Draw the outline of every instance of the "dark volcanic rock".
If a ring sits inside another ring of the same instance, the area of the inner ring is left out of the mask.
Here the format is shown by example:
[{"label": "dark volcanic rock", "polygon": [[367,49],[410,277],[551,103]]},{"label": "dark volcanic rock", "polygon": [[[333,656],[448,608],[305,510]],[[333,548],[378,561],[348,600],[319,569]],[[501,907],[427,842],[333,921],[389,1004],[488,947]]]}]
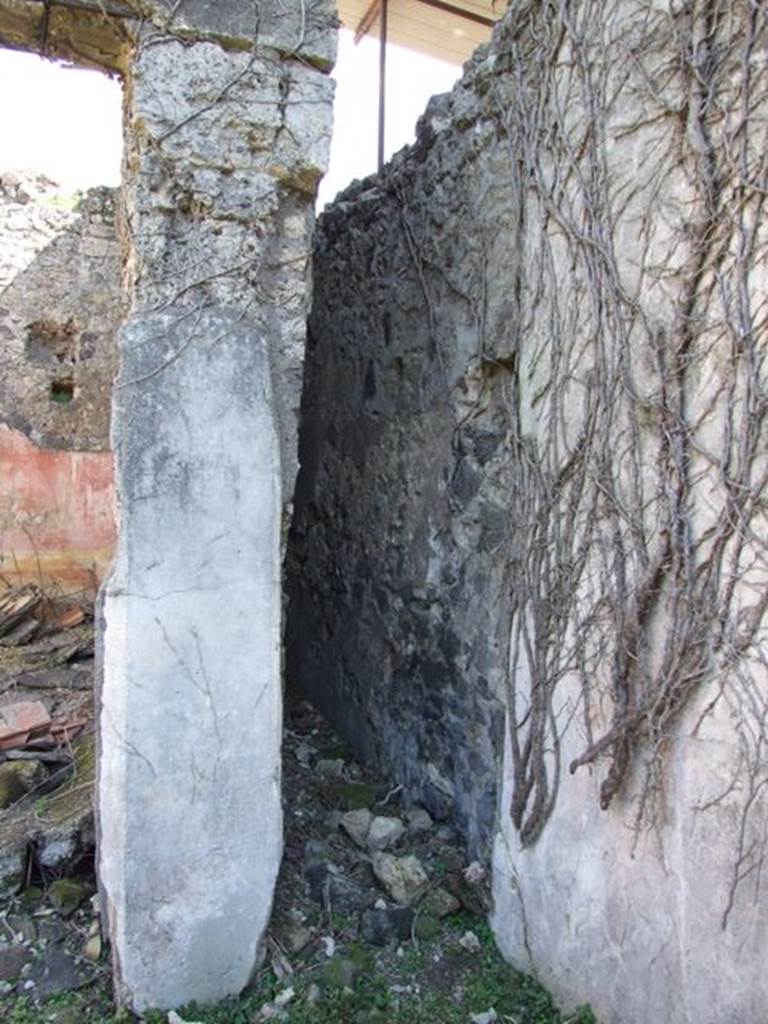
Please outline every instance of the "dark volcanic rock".
[{"label": "dark volcanic rock", "polygon": [[415,915],[413,910],[409,907],[396,907],[392,908],[374,908],[363,911],[360,920],[360,932],[363,939],[374,946],[384,946],[391,940],[406,941],[410,939]]}]

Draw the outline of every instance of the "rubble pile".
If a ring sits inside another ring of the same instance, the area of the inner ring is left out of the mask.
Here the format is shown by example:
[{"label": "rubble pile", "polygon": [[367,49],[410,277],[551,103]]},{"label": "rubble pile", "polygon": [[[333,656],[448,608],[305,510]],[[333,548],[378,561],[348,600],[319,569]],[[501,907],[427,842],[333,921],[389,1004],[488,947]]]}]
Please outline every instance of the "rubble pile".
[{"label": "rubble pile", "polygon": [[94,838],[92,803],[93,773],[93,618],[87,604],[69,599],[52,598],[34,584],[16,588],[8,588],[0,597],[0,906],[33,880],[44,884],[72,871],[91,870]]}]

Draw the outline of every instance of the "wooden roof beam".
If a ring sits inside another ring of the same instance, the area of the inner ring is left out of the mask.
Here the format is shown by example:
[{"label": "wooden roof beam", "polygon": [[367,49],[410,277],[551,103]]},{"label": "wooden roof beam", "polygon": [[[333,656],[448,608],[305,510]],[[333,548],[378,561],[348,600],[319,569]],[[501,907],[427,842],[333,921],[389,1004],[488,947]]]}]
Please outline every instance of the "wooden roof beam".
[{"label": "wooden roof beam", "polygon": [[368,8],[359,23],[355,31],[354,38],[354,43],[358,44],[365,35],[367,34],[374,23],[379,17],[382,4],[382,0],[372,0]]}]

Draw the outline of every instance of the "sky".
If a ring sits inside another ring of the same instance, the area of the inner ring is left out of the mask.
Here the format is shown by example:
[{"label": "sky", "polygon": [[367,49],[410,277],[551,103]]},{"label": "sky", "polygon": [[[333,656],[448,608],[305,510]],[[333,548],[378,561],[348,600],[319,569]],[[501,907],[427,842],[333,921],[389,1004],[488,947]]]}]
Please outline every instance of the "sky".
[{"label": "sky", "polygon": [[[99,72],[68,67],[28,54],[0,49],[0,169],[40,170],[70,192],[102,184],[114,186],[120,182],[121,131],[121,88],[119,82]],[[334,131],[329,172],[321,187],[320,207],[355,177],[363,177],[377,169],[378,40],[368,37],[355,46],[350,31],[340,33],[338,62],[334,74],[337,84]],[[431,95],[448,90],[459,75],[460,68],[390,44],[388,51],[387,113],[385,151],[387,156],[413,140],[415,123]]]}]

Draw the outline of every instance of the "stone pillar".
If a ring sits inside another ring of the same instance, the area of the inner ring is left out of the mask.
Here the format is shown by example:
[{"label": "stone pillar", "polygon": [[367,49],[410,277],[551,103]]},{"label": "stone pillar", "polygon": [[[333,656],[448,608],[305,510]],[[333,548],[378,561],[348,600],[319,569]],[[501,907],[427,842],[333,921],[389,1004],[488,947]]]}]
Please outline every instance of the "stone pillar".
[{"label": "stone pillar", "polygon": [[309,15],[302,4],[217,3],[189,0],[169,20],[163,3],[139,34],[126,82],[126,150],[124,180],[130,313],[120,337],[121,368],[112,405],[119,530],[116,562],[105,590],[99,775],[100,877],[113,951],[118,999],[137,1010],[213,1002],[243,989],[257,965],[281,854],[280,763],[281,719],[281,539],[296,470],[295,438],[308,290],[308,261],[316,186],[326,164],[331,120],[331,84],[323,72],[333,62],[333,16],[322,4]]}]

